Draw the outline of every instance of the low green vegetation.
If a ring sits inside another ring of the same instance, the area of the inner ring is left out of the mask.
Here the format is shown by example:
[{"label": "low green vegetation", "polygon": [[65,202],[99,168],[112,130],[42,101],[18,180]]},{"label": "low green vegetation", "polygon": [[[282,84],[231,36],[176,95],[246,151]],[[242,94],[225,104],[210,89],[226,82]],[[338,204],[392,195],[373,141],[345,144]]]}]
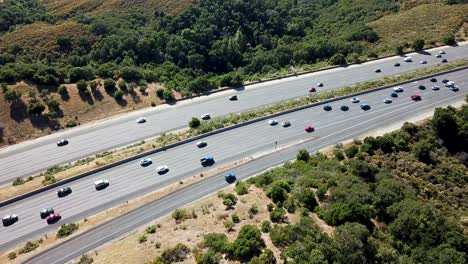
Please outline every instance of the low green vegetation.
[{"label": "low green vegetation", "polygon": [[93,258],[88,256],[87,254],[83,254],[80,258],[78,262],[76,263],[79,264],[90,264],[94,262]]},{"label": "low green vegetation", "polygon": [[66,237],[72,234],[79,229],[79,225],[75,223],[70,223],[68,224],[64,224],[60,226],[60,228],[57,233],[57,238],[61,238]]},{"label": "low green vegetation", "polygon": [[[261,232],[267,233],[273,243],[281,252],[281,258],[290,263],[466,263],[468,259],[466,252],[468,245],[467,231],[462,219],[468,212],[467,196],[468,171],[465,157],[468,150],[468,104],[459,108],[436,108],[433,119],[421,125],[405,123],[401,129],[381,136],[365,138],[347,146],[337,145],[331,155],[320,153],[309,154],[306,150],[300,150],[299,159],[252,178],[247,181],[262,189],[273,202],[267,206],[272,223],[264,218],[260,226]],[[272,251],[264,250],[265,245],[256,226],[243,225],[235,241],[230,242],[225,234],[215,233],[206,234],[195,256],[198,263],[218,263],[222,256],[243,262],[258,263],[276,263]],[[334,228],[333,236],[328,236],[310,216],[312,212]],[[300,221],[294,224],[286,222],[290,204],[301,210]]]},{"label": "low green vegetation", "polygon": [[185,245],[181,243],[180,243],[171,248],[167,249],[162,252],[160,256],[155,259],[152,263],[155,264],[168,264],[172,263],[181,262],[185,260],[191,252],[191,250]]}]

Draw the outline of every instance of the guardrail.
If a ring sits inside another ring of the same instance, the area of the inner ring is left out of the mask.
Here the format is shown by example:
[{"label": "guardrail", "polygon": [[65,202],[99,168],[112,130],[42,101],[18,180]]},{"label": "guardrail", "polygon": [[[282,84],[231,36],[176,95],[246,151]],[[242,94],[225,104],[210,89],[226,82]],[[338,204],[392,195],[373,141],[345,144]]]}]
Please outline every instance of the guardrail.
[{"label": "guardrail", "polygon": [[241,127],[266,120],[279,116],[326,104],[340,100],[353,97],[359,95],[370,93],[390,88],[398,85],[402,85],[417,81],[468,69],[468,66],[464,66],[443,72],[413,79],[402,82],[395,83],[375,88],[360,92],[325,100],[280,112],[251,120],[238,124],[216,130],[196,136],[171,144],[136,155],[92,170],[67,179],[62,180],[52,184],[7,200],[0,202],[0,207],[2,207],[30,197],[35,195],[58,187],[66,184],[86,177],[95,174],[141,158],[150,155],[185,144],[200,140],[200,139],[228,131]]}]

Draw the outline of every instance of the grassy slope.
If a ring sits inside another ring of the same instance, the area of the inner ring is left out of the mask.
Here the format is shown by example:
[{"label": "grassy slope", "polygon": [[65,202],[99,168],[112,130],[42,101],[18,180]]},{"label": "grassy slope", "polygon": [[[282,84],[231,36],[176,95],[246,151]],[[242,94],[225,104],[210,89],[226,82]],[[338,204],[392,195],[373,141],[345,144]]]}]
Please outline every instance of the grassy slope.
[{"label": "grassy slope", "polygon": [[468,17],[468,5],[453,5],[451,6],[439,4],[425,4],[414,7],[408,10],[402,11],[397,14],[388,15],[376,21],[370,23],[369,25],[375,29],[380,36],[380,40],[375,49],[393,52],[396,46],[411,42],[417,38],[422,38],[428,43],[432,42],[437,42],[445,36],[449,34],[457,32]]}]

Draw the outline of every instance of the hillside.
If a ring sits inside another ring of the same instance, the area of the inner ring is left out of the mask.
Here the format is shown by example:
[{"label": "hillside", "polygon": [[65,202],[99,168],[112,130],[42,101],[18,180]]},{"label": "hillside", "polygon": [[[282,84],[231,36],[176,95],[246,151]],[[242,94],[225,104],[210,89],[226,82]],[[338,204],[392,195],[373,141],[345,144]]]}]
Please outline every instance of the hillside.
[{"label": "hillside", "polygon": [[[425,40],[425,47],[452,43],[465,37],[468,4],[456,4],[463,1],[410,0],[404,1],[382,0],[332,0],[303,1],[285,0],[239,1],[205,0],[200,1],[124,0],[5,0],[0,6],[0,79],[3,93],[9,92],[10,100],[1,102],[3,121],[3,144],[17,142],[51,132],[48,126],[56,129],[64,126],[71,119],[87,121],[94,111],[111,115],[182,96],[195,95],[223,86],[237,86],[246,81],[288,74],[303,70],[334,64],[357,62],[381,55],[393,54],[397,48],[406,51],[413,50],[412,43],[418,39]],[[100,100],[92,95],[95,89],[91,83],[100,79],[104,90],[104,80],[117,82],[104,93],[115,99],[106,101],[113,107],[101,107]],[[51,115],[41,100],[24,94],[31,88],[44,97],[54,97],[64,115]],[[9,118],[18,114],[6,112],[13,102],[23,105],[24,109],[37,106],[44,109],[33,114],[27,112],[20,121]],[[141,97],[132,104],[121,101],[122,95],[127,93],[127,86],[142,92]],[[69,88],[73,111],[68,108],[69,103],[56,94],[62,84]],[[19,96],[14,94],[18,82],[29,87]],[[50,121],[48,125],[32,126],[37,116]],[[154,87],[164,87],[164,91],[156,98]],[[122,78],[127,85],[117,87]],[[8,139],[14,133],[16,140]],[[26,131],[19,135],[13,131]],[[99,113],[96,118],[104,117]],[[153,87],[145,92],[146,87]]]}]

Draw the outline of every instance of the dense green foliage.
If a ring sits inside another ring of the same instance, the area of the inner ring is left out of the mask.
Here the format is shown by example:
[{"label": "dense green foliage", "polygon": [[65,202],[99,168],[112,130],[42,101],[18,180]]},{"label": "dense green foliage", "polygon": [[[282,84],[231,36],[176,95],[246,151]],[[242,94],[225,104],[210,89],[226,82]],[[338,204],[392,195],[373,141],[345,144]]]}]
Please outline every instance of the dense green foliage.
[{"label": "dense green foliage", "polygon": [[32,23],[36,21],[45,21],[49,19],[45,12],[45,9],[41,5],[39,0],[4,0],[0,5],[0,33],[10,30],[17,25],[28,24]]},{"label": "dense green foliage", "polygon": [[[46,85],[58,85],[65,82],[75,82],[79,80],[90,80],[96,77],[107,78],[121,77],[128,82],[144,79],[149,82],[155,81],[165,83],[167,87],[185,94],[199,94],[217,86],[240,85],[245,77],[251,78],[259,74],[264,74],[297,65],[314,63],[327,60],[332,57],[331,64],[345,63],[345,58],[366,54],[369,44],[378,40],[378,34],[365,24],[398,9],[398,2],[387,0],[353,1],[337,0],[298,1],[294,0],[279,1],[267,0],[256,1],[242,0],[238,1],[202,0],[175,16],[168,16],[161,12],[155,12],[151,15],[130,10],[95,16],[79,16],[74,19],[88,31],[89,35],[79,37],[61,36],[56,41],[58,47],[47,54],[36,54],[16,45],[1,47],[0,64],[4,65],[0,71],[0,79],[9,82],[23,79]],[[47,18],[38,0],[7,1],[8,8],[2,9],[5,31],[12,25],[23,24]],[[25,2],[23,15],[15,15],[16,2]],[[34,15],[27,15],[30,9]]]}]

